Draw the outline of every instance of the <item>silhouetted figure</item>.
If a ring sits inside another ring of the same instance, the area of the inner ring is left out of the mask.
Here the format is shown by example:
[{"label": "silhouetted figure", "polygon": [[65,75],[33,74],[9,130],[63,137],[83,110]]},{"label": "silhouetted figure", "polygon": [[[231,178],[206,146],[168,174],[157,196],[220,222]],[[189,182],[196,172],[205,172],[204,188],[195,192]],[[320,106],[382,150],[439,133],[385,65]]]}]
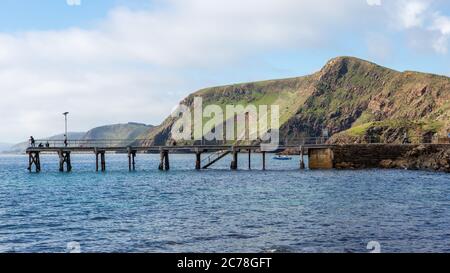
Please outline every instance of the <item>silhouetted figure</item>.
[{"label": "silhouetted figure", "polygon": [[39,148],[43,148],[44,146],[41,142],[38,146]]},{"label": "silhouetted figure", "polygon": [[172,143],[173,146],[177,146],[177,144],[176,140],[173,140]]},{"label": "silhouetted figure", "polygon": [[50,147],[50,143],[47,141],[45,145],[46,148],[49,148]]},{"label": "silhouetted figure", "polygon": [[67,135],[64,135],[65,139],[64,140],[64,146],[67,147],[68,145]]},{"label": "silhouetted figure", "polygon": [[35,147],[35,140],[33,136],[30,136],[30,145],[31,147]]}]

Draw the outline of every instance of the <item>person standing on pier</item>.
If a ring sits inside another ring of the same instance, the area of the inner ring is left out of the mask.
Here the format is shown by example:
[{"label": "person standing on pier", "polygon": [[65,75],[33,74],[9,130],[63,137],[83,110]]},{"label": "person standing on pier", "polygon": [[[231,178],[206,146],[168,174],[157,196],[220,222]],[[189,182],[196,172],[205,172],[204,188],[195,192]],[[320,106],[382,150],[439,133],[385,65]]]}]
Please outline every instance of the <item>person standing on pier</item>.
[{"label": "person standing on pier", "polygon": [[68,146],[68,142],[67,135],[64,135],[64,139],[65,137],[64,142],[64,146],[67,147]]},{"label": "person standing on pier", "polygon": [[31,147],[35,147],[35,140],[33,136],[30,136],[30,145]]}]

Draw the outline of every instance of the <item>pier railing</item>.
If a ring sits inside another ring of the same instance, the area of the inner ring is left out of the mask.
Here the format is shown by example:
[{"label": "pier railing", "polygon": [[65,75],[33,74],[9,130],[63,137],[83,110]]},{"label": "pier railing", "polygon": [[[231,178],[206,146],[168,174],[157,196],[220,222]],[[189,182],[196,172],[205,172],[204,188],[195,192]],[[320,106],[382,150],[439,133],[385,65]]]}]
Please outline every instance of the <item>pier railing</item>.
[{"label": "pier railing", "polygon": [[[39,140],[35,140],[35,144],[34,147],[38,148],[54,148],[67,147],[71,148],[102,147],[102,148],[109,147],[120,147],[118,146],[126,147],[132,144],[136,140],[112,139],[107,139],[85,140],[67,140],[67,144],[65,140],[63,140],[37,139]],[[31,147],[31,143],[29,143],[30,148]]]},{"label": "pier railing", "polygon": [[[150,140],[148,139],[103,139],[67,140],[67,141],[60,139],[56,140],[52,139],[36,139],[33,147],[40,148],[60,148],[64,147],[73,148],[93,148],[97,147],[106,148],[136,146],[142,147],[149,146]],[[176,142],[170,141],[163,145],[150,145],[153,146],[226,146],[249,146],[263,144],[270,144],[270,141],[254,140],[247,140],[229,141],[225,140],[215,141],[209,141],[204,139],[202,140]],[[326,144],[329,138],[319,137],[306,137],[308,138],[290,139],[281,140],[277,143],[281,146],[293,146],[321,144]],[[32,147],[31,142],[28,147]]]},{"label": "pier railing", "polygon": [[[67,143],[61,139],[56,140],[52,139],[37,139],[33,147],[40,148],[61,148],[65,147],[72,148],[93,148],[97,147],[106,148],[135,146],[144,147],[149,146],[150,140],[148,139],[102,139],[68,140]],[[403,138],[396,138],[392,140],[377,136],[365,136],[356,138],[353,143],[358,144],[420,144],[443,143],[450,142],[450,138],[419,136],[411,136]],[[269,144],[271,141],[251,140],[247,140],[229,141],[225,140],[215,141],[208,141],[204,139],[203,140],[189,141],[184,141],[176,143],[172,141],[162,145],[151,145],[154,146],[253,146],[261,144]],[[303,137],[301,138],[288,138],[279,140],[278,145],[287,147],[307,145],[340,144],[339,140],[330,142],[330,139],[326,137]],[[32,147],[31,142],[28,147]]]}]

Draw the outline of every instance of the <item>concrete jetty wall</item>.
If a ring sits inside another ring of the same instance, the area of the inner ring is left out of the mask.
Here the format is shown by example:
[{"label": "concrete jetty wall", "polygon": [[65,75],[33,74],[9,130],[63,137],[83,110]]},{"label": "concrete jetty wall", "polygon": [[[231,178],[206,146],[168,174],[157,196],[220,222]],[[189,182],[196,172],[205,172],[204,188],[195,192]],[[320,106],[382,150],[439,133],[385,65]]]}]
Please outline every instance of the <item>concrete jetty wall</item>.
[{"label": "concrete jetty wall", "polygon": [[338,145],[327,148],[309,150],[309,165],[310,169],[333,169],[331,168],[344,169],[373,168],[391,168],[414,169],[433,170],[450,172],[450,145],[442,144],[409,145],[391,144],[350,144],[346,145]]}]

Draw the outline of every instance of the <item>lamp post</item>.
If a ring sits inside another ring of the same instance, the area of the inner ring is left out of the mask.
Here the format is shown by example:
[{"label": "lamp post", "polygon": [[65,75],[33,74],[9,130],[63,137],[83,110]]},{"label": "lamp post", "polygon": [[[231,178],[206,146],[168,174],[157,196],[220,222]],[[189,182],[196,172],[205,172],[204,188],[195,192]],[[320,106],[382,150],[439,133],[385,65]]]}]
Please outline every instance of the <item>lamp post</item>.
[{"label": "lamp post", "polygon": [[63,114],[65,118],[65,138],[64,143],[66,147],[68,144],[68,139],[67,124],[67,117],[69,113],[70,112],[64,112]]}]

